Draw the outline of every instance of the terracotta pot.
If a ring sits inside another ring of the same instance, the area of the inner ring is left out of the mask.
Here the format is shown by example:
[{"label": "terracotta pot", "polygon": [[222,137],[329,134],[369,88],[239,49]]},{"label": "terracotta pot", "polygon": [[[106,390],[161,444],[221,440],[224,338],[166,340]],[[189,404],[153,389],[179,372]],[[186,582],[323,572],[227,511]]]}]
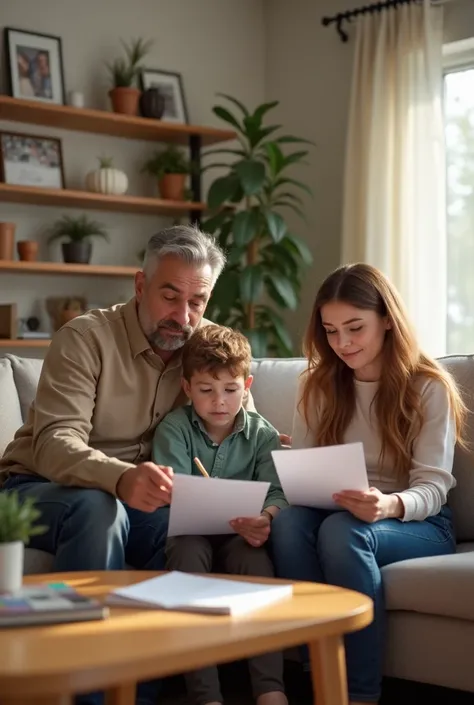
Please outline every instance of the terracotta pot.
[{"label": "terracotta pot", "polygon": [[21,261],[36,261],[37,259],[39,244],[37,241],[24,240],[17,243],[17,249],[19,257]]},{"label": "terracotta pot", "polygon": [[160,195],[162,199],[166,200],[183,201],[184,199],[184,191],[187,174],[166,174],[158,183]]},{"label": "terracotta pot", "polygon": [[14,260],[14,255],[15,231],[16,227],[15,223],[0,222],[0,260]]},{"label": "terracotta pot", "polygon": [[109,95],[111,99],[112,105],[114,112],[134,116],[138,115],[138,110],[139,100],[141,93],[137,88],[129,87],[118,87],[109,91]]}]

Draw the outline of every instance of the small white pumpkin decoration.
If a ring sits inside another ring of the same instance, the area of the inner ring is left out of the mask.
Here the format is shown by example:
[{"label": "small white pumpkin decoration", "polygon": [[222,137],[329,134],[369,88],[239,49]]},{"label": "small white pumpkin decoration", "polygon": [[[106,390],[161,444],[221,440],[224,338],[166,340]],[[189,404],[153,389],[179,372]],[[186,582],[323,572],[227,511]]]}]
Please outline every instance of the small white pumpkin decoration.
[{"label": "small white pumpkin decoration", "polygon": [[99,169],[94,171],[89,172],[86,176],[86,188],[93,192],[111,195],[123,195],[128,190],[128,176],[122,171],[113,167],[113,159],[109,157],[99,157]]}]

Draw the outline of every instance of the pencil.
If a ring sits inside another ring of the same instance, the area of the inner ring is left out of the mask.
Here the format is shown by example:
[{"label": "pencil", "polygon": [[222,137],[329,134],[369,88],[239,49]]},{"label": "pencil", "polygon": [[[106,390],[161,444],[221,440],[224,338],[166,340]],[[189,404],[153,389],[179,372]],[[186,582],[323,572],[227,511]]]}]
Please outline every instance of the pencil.
[{"label": "pencil", "polygon": [[203,476],[209,478],[209,474],[208,473],[199,459],[200,458],[195,457],[194,460],[195,463],[199,470]]}]

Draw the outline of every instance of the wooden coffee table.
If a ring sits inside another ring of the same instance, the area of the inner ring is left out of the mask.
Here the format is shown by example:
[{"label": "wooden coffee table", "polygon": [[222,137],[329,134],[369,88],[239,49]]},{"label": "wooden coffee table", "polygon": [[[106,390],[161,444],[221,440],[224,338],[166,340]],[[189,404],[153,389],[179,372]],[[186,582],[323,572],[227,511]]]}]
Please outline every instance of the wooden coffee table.
[{"label": "wooden coffee table", "polygon": [[[0,705],[72,705],[74,694],[106,690],[108,705],[134,705],[136,682],[171,675],[213,664],[227,662],[266,652],[309,643],[315,697],[318,705],[348,705],[343,635],[367,626],[372,620],[372,600],[358,593],[326,585],[302,582],[296,583],[293,598],[239,619],[226,617],[130,608],[113,608],[109,619],[98,621],[0,630]],[[25,583],[65,581],[85,595],[104,598],[112,589],[153,577],[158,573],[133,571],[115,571],[36,575],[25,578]]]}]

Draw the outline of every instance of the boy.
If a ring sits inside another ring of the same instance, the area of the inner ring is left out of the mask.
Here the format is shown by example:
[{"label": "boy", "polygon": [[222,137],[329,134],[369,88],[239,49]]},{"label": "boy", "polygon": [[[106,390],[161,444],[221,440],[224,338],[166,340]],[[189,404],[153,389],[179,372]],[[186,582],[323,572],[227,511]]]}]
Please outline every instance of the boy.
[{"label": "boy", "polygon": [[[198,573],[216,571],[234,574],[273,577],[274,571],[264,545],[269,536],[272,518],[287,504],[271,458],[271,451],[280,447],[279,435],[276,429],[256,412],[246,412],[241,402],[253,383],[250,375],[251,351],[247,339],[240,333],[224,327],[210,325],[197,330],[182,349],[183,387],[192,404],[176,409],[168,414],[156,429],[153,446],[153,460],[173,468],[174,473],[200,474],[193,459],[198,457],[211,477],[271,482],[261,515],[253,518],[236,518],[230,523],[236,534],[217,536],[181,536],[168,539],[166,552],[167,569]],[[281,653],[272,653],[248,659],[253,693],[258,705],[287,705],[283,682],[283,658]],[[197,705],[217,705],[223,702],[216,666],[186,674],[186,683],[189,694]]]}]

